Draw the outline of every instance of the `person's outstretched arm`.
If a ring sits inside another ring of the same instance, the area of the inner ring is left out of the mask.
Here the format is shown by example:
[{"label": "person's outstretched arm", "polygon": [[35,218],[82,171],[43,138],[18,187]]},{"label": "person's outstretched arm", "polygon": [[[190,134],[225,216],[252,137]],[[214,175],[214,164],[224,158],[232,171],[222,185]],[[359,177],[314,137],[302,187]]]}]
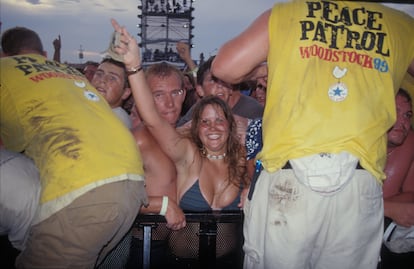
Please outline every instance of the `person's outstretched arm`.
[{"label": "person's outstretched arm", "polygon": [[178,42],[177,41],[176,48],[177,52],[182,60],[185,62],[188,67],[188,70],[191,71],[196,70],[197,66],[195,62],[192,60],[190,50],[190,45],[184,42],[180,42],[182,41]]},{"label": "person's outstretched arm", "polygon": [[268,24],[271,10],[268,10],[263,13],[244,31],[242,33],[226,43],[220,48],[212,64],[211,70],[214,75],[215,76],[229,83],[236,84],[241,82],[249,78],[249,74],[258,66],[262,63],[266,61],[269,47]]},{"label": "person's outstretched arm", "polygon": [[115,47],[115,52],[121,55],[126,68],[129,73],[128,78],[133,96],[139,113],[145,124],[148,129],[160,145],[163,150],[173,161],[175,163],[179,162],[187,156],[191,144],[187,139],[183,139],[181,135],[163,118],[161,116],[156,108],[151,90],[148,85],[141,64],[140,50],[136,41],[128,32],[125,27],[121,27],[113,18],[111,22],[116,32],[120,33],[119,42]]}]

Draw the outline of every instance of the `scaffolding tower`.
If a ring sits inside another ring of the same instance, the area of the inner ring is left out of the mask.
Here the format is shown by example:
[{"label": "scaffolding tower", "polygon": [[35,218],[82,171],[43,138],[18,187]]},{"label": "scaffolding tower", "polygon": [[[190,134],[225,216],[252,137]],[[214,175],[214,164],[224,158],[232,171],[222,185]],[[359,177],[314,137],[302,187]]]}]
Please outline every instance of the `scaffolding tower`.
[{"label": "scaffolding tower", "polygon": [[140,30],[138,34],[141,40],[140,45],[142,53],[143,65],[146,66],[158,62],[165,61],[175,65],[180,68],[184,68],[185,64],[181,59],[176,51],[175,47],[177,42],[182,41],[188,43],[192,48],[192,40],[194,36],[192,33],[194,27],[192,23],[193,19],[192,12],[194,11],[193,4],[194,0],[142,0],[140,5],[138,5],[139,12],[138,17],[141,20],[138,26]]}]

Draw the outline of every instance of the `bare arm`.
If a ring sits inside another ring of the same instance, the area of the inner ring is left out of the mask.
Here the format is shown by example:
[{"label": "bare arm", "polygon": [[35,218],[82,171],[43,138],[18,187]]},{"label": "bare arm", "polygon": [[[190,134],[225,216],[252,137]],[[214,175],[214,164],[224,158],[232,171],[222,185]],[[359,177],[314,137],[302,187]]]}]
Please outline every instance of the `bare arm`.
[{"label": "bare arm", "polygon": [[[408,227],[414,225],[414,192],[411,190],[404,189],[404,186],[401,193],[389,198],[384,198],[384,216],[391,218],[395,222],[400,225]],[[412,184],[413,178],[412,176],[411,179],[406,178],[406,181],[412,181],[407,183],[408,185]],[[413,164],[411,168],[414,168]],[[404,181],[404,185],[407,184]]]},{"label": "bare arm", "polygon": [[[401,180],[397,180],[399,192],[396,194],[388,197],[384,197],[384,215],[391,218],[397,223],[406,227],[414,225],[414,154],[412,150],[414,147],[414,134],[411,130],[403,144],[394,151],[399,154],[397,158],[396,155],[390,157],[387,161],[386,173],[388,178],[384,184],[383,189],[387,187],[386,183],[392,182],[392,180],[401,178]],[[396,171],[394,173],[393,169],[389,169],[389,165],[393,165]]]},{"label": "bare arm", "polygon": [[188,67],[188,68],[190,71],[194,70],[197,66],[195,62],[193,61],[191,57],[190,48],[189,44],[188,44],[184,42],[177,42],[176,47],[178,53],[181,59],[185,62]]},{"label": "bare arm", "polygon": [[398,202],[384,201],[384,214],[385,216],[390,218],[396,223],[402,226],[409,227],[414,225],[414,203],[402,203]]},{"label": "bare arm", "polygon": [[[152,92],[148,85],[143,71],[139,71],[134,74],[128,76],[129,81],[134,99],[139,113],[148,129],[158,142],[165,153],[172,159],[174,163],[177,163],[184,159],[191,150],[192,144],[188,139],[183,139],[177,131],[167,122],[161,117],[156,108],[152,94]],[[115,49],[118,54],[122,55],[127,70],[141,66],[141,61],[139,48],[136,41],[127,31],[125,27],[121,27],[113,18],[111,21],[113,26],[116,31],[121,33],[120,43]]]},{"label": "bare arm", "polygon": [[[167,223],[167,228],[174,230],[178,230],[186,226],[186,221],[185,216],[181,208],[177,204],[173,199],[169,199],[167,210],[165,216]],[[161,212],[160,211],[162,207],[163,197],[161,196],[149,196],[149,207],[141,207],[140,212],[141,214],[145,214],[157,212]]]},{"label": "bare arm", "polygon": [[268,23],[271,10],[268,10],[262,14],[244,31],[238,36],[224,44],[219,50],[212,64],[211,71],[217,77],[227,82],[235,84],[245,80],[255,67],[266,61],[268,53],[269,46],[268,27]]}]

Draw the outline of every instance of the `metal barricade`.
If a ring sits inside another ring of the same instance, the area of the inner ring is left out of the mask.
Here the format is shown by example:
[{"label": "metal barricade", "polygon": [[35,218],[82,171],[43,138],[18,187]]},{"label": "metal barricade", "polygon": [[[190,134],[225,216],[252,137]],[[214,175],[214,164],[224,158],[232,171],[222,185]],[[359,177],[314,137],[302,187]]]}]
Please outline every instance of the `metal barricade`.
[{"label": "metal barricade", "polygon": [[[198,257],[197,266],[192,267],[188,266],[185,268],[198,268],[205,269],[216,268],[216,247],[218,232],[218,225],[225,223],[231,223],[235,224],[238,230],[233,232],[238,236],[235,251],[236,254],[232,256],[232,261],[231,268],[241,268],[243,256],[242,246],[243,242],[242,230],[243,216],[242,211],[214,211],[210,213],[205,213],[185,212],[186,220],[187,224],[195,223],[199,224],[198,235]],[[143,243],[142,256],[142,269],[148,269],[152,268],[151,263],[151,253],[152,233],[159,225],[167,223],[163,216],[152,214],[141,214],[136,217],[134,227],[135,227],[142,231],[142,239]],[[186,243],[191,244],[191,242]]]}]

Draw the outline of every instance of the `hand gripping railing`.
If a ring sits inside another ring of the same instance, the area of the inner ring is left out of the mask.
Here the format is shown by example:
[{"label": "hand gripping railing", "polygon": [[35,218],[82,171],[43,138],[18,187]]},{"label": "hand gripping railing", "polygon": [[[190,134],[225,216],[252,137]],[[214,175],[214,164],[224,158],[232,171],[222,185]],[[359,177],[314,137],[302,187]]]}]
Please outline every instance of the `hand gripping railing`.
[{"label": "hand gripping railing", "polygon": [[[239,211],[214,211],[209,213],[193,212],[185,212],[186,220],[187,223],[200,223],[198,235],[199,237],[199,260],[200,268],[215,268],[216,260],[216,248],[217,226],[218,223],[239,223],[241,228],[243,221],[243,216],[242,211],[238,210]],[[139,214],[135,221],[134,226],[143,230],[143,262],[142,260],[143,269],[150,269],[151,267],[150,260],[151,262],[151,251],[152,229],[157,227],[161,223],[166,223],[165,217],[153,214]],[[242,253],[241,249],[243,240],[243,238],[239,238],[239,243],[240,253]],[[238,264],[240,262],[236,260],[234,264]],[[242,237],[241,232],[239,237]]]}]

